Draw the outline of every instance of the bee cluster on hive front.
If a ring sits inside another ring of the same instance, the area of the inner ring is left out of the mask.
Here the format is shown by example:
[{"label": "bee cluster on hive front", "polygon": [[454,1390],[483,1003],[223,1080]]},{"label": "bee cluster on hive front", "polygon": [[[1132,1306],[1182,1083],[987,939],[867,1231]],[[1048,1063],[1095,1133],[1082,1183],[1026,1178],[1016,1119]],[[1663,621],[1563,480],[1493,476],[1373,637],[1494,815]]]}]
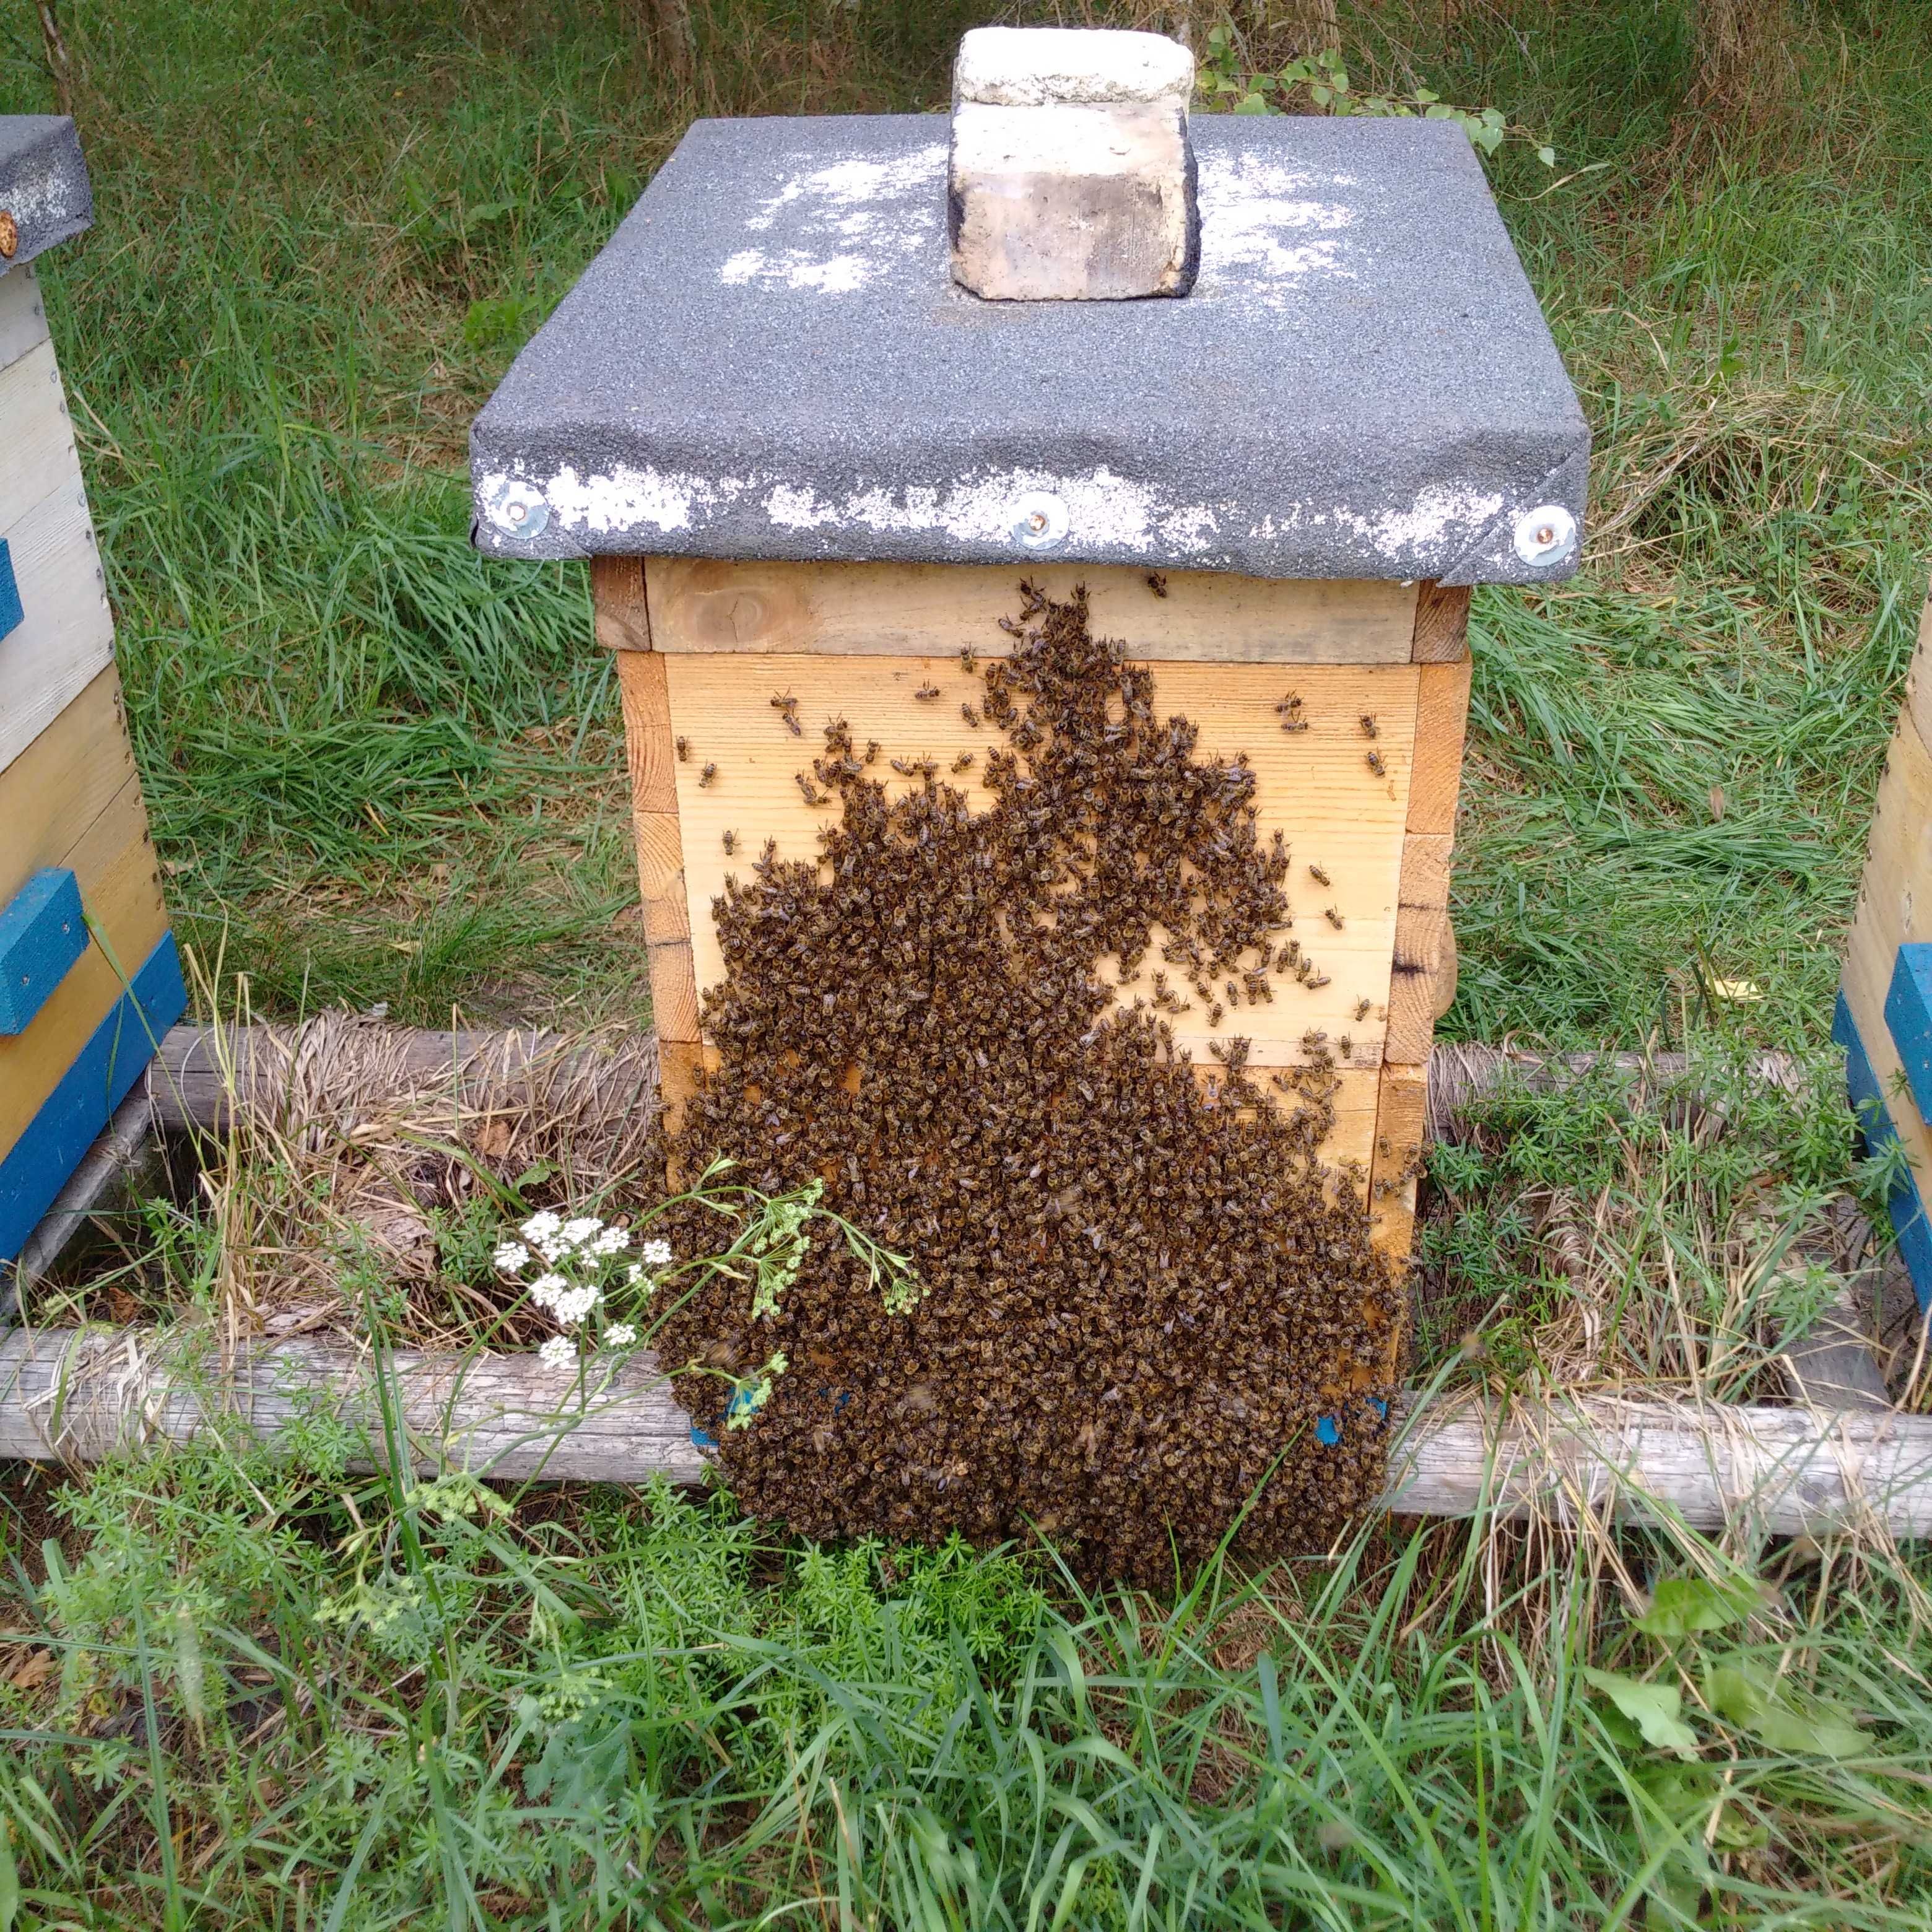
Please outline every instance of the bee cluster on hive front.
[{"label": "bee cluster on hive front", "polygon": [[[926,1293],[910,1313],[888,1313],[843,1249],[816,1247],[777,1315],[753,1322],[740,1285],[718,1276],[677,1307],[657,1342],[665,1362],[748,1364],[782,1348],[795,1364],[749,1429],[722,1428],[728,1384],[698,1372],[678,1386],[746,1504],[814,1534],[1009,1537],[1036,1523],[1090,1574],[1164,1575],[1174,1546],[1202,1556],[1224,1537],[1287,1444],[1298,1443],[1246,1521],[1246,1540],[1275,1551],[1314,1546],[1377,1492],[1398,1288],[1354,1191],[1335,1188],[1317,1153],[1333,1122],[1332,1091],[1303,1081],[1280,1102],[1256,1082],[1245,1036],[1216,1040],[1211,1092],[1170,1030],[1184,1003],[1156,968],[1152,998],[1119,1003],[1102,961],[1130,980],[1152,953],[1231,1004],[1273,997],[1267,972],[1305,970],[1291,941],[1286,843],[1260,836],[1249,761],[1202,755],[1194,724],[1156,709],[1153,675],[1092,632],[1084,594],[1056,602],[1028,589],[1012,654],[980,667],[984,716],[1004,739],[982,760],[983,808],[945,781],[932,758],[890,761],[914,784],[890,798],[838,718],[798,782],[839,807],[814,858],[766,856],[712,907],[726,972],[704,996],[704,1023],[718,1063],[688,1102],[672,1150],[687,1173],[723,1156],[772,1189],[821,1178],[828,1204],[912,1260]],[[1315,1446],[1322,1419],[1340,1424],[1340,1443]],[[1331,1064],[1324,1036],[1310,1036],[1316,1072]]]}]

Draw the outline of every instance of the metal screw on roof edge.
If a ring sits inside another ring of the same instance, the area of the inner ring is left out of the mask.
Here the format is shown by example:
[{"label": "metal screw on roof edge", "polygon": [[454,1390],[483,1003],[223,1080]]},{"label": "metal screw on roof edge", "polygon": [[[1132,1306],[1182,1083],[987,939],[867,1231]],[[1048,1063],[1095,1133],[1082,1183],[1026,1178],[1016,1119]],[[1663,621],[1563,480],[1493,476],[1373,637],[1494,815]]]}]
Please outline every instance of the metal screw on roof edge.
[{"label": "metal screw on roof edge", "polygon": [[1576,518],[1570,511],[1559,505],[1542,505],[1523,512],[1516,520],[1514,532],[1514,548],[1520,559],[1527,566],[1544,566],[1565,562],[1576,553],[1579,533]]},{"label": "metal screw on roof edge", "polygon": [[1066,538],[1070,522],[1066,506],[1058,496],[1044,492],[1031,492],[1017,499],[1012,507],[1011,536],[1015,542],[1030,550],[1054,548]]},{"label": "metal screw on roof edge", "polygon": [[523,538],[533,538],[541,534],[549,522],[549,508],[542,494],[529,483],[517,479],[505,479],[488,494],[484,508],[492,525],[507,534]]}]

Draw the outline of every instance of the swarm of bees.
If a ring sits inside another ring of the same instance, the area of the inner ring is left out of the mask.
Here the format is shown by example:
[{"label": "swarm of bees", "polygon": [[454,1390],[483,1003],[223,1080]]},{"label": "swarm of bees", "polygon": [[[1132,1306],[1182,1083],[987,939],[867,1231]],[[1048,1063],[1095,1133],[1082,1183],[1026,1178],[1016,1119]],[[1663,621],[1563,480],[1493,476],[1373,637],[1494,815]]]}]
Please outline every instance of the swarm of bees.
[{"label": "swarm of bees", "polygon": [[[728,1480],[747,1507],[811,1536],[998,1539],[1045,1533],[1083,1575],[1156,1583],[1214,1550],[1257,1492],[1241,1537],[1258,1555],[1317,1549],[1379,1492],[1396,1285],[1352,1191],[1331,1185],[1316,1150],[1334,1120],[1332,1050],[1317,1040],[1314,1065],[1263,1081],[1242,1038],[1220,1041],[1208,1088],[1170,1030],[1190,984],[1217,1027],[1228,1005],[1270,997],[1268,972],[1327,983],[1290,939],[1286,844],[1258,836],[1252,770],[1198,757],[1195,726],[1154,710],[1152,676],[1090,632],[1084,592],[1058,603],[1026,586],[1012,654],[980,666],[985,722],[1004,738],[980,759],[979,808],[928,759],[892,763],[915,784],[891,796],[837,719],[802,782],[839,808],[810,860],[764,856],[714,903],[726,976],[706,994],[704,1023],[721,1063],[688,1103],[673,1151],[687,1173],[729,1157],[745,1182],[775,1192],[820,1178],[825,1204],[914,1263],[926,1293],[911,1313],[892,1314],[842,1240],[815,1238],[777,1313],[753,1322],[742,1282],[716,1273],[673,1307],[655,1341],[694,1421],[717,1438]],[[724,1428],[730,1381],[783,1348],[793,1364],[750,1428]],[[1156,947],[1154,1001],[1118,1005],[1102,960],[1130,980]],[[686,1253],[717,1238],[702,1209],[673,1208],[665,1233]],[[1316,1446],[1322,1417],[1340,1421],[1340,1444]]]}]

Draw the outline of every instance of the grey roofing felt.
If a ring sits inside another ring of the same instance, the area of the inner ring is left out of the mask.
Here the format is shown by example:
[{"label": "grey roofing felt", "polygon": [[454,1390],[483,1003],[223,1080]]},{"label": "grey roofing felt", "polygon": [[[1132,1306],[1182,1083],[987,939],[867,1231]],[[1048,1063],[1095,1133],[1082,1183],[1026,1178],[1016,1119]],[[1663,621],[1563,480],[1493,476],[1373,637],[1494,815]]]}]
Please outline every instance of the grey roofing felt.
[{"label": "grey roofing felt", "polygon": [[935,116],[700,121],[505,379],[471,431],[478,544],[490,554],[536,558],[609,553],[973,562],[1023,560],[1014,509],[1029,494],[1058,499],[1068,527],[1056,558],[1225,569],[1268,576],[1533,581],[1568,575],[1574,563],[1526,566],[1513,542],[1517,516],[1545,503],[1582,515],[1589,440],[1577,402],[1466,138],[1451,122],[1290,117],[1194,117],[1202,229],[1202,271],[1191,296],[1126,302],[988,303],[950,282],[946,214],[947,121]]},{"label": "grey roofing felt", "polygon": [[0,259],[0,272],[23,266],[48,248],[83,231],[92,224],[92,203],[90,187],[74,122],[65,116],[0,116],[0,210],[12,216],[20,232],[17,248],[11,260]]}]

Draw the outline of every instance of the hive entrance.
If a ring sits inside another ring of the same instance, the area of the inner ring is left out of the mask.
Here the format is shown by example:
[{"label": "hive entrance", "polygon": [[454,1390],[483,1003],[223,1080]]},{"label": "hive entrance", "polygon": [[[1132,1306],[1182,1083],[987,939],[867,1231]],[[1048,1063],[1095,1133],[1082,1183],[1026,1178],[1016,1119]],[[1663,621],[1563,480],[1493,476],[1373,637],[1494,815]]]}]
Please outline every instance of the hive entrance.
[{"label": "hive entrance", "polygon": [[[813,1534],[1007,1536],[1036,1522],[1091,1571],[1164,1576],[1172,1553],[1204,1554],[1268,1477],[1245,1534],[1262,1548],[1308,1548],[1377,1489],[1396,1294],[1357,1185],[1334,1178],[1335,1130],[1361,1132],[1338,1046],[1378,1060],[1415,687],[1391,668],[1379,710],[1358,702],[1364,668],[1136,665],[1090,630],[1084,598],[1032,596],[1006,661],[925,661],[922,668],[822,658],[789,691],[782,663],[670,659],[683,848],[694,909],[709,873],[721,887],[712,920],[692,922],[713,1072],[686,1107],[676,1152],[688,1172],[723,1154],[773,1188],[822,1179],[828,1203],[914,1259],[927,1294],[910,1314],[888,1314],[848,1255],[820,1244],[776,1315],[753,1322],[735,1285],[715,1282],[674,1314],[659,1342],[664,1358],[746,1369],[782,1348],[792,1366],[752,1428],[723,1430],[722,1382],[687,1376],[680,1396],[722,1442],[727,1472],[747,1506]],[[1360,839],[1361,875],[1342,849],[1292,850],[1264,808],[1270,783],[1336,794],[1323,821]],[[731,735],[705,742],[704,687],[763,682],[758,719],[736,692]],[[1286,732],[1279,706],[1294,687],[1309,730]],[[827,663],[839,665],[855,703],[842,715]],[[902,710],[902,729],[871,726],[886,704]]]}]

